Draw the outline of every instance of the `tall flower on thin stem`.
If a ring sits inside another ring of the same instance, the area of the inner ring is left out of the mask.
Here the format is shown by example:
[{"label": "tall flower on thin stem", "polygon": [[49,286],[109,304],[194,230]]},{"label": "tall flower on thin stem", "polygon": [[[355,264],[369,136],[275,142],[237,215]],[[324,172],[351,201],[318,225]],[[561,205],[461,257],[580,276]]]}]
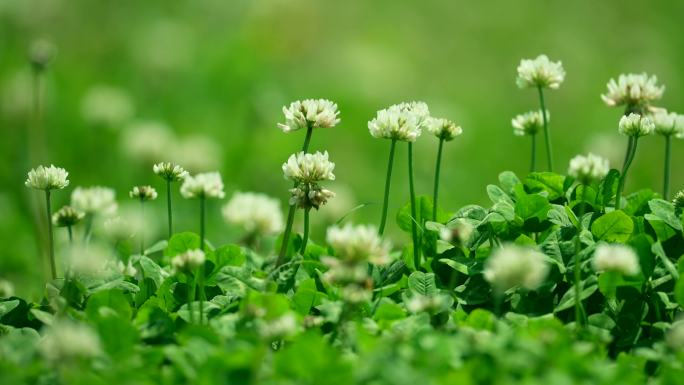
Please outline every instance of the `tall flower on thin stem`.
[{"label": "tall flower on thin stem", "polygon": [[[204,265],[206,257],[204,251],[200,249],[191,249],[179,254],[172,258],[171,263],[172,268],[175,273],[184,273],[188,279],[187,284],[188,288],[187,293],[187,304],[190,317],[190,323],[194,323],[194,316],[193,305],[196,295],[196,288],[198,277]],[[200,319],[201,324],[203,317],[203,302],[202,295],[200,292],[200,303],[199,305]]]},{"label": "tall flower on thin stem", "polygon": [[427,130],[432,134],[438,138],[439,142],[436,162],[433,195],[433,207],[432,220],[437,221],[438,197],[441,160],[444,142],[453,140],[457,136],[462,135],[462,128],[449,120],[442,118],[429,118],[427,124]]},{"label": "tall flower on thin stem", "polygon": [[638,139],[643,136],[649,135],[654,131],[655,125],[651,119],[631,112],[628,116],[624,116],[620,119],[619,126],[619,132],[629,138],[625,160],[619,181],[615,204],[615,209],[621,209],[621,197],[625,182],[627,173],[635,156],[637,147]]},{"label": "tall flower on thin stem", "polygon": [[[200,240],[201,250],[205,252],[205,202],[207,198],[215,198],[220,199],[224,198],[224,187],[221,176],[218,172],[207,172],[185,177],[180,191],[182,196],[187,199],[199,199],[200,205]],[[202,322],[203,316],[203,301],[205,300],[204,283],[204,267],[203,265],[198,268],[198,282],[200,294],[200,322]]]},{"label": "tall flower on thin stem", "polygon": [[155,200],[158,195],[155,189],[148,185],[146,186],[135,186],[129,193],[129,197],[140,200],[141,217],[140,221],[141,225],[140,232],[140,256],[144,255],[144,227],[145,229],[144,222],[145,222],[144,215],[144,203],[149,200]]},{"label": "tall flower on thin stem", "polygon": [[651,103],[660,99],[664,93],[665,87],[657,85],[657,76],[649,76],[646,72],[639,74],[623,74],[619,75],[618,80],[610,79],[607,85],[607,93],[601,95],[602,100],[610,107],[625,106],[625,116],[634,113],[643,115],[650,109]]},{"label": "tall flower on thin stem", "polygon": [[655,126],[655,133],[664,137],[665,141],[664,175],[663,180],[663,199],[669,199],[669,194],[671,153],[671,147],[672,137],[681,138],[684,136],[684,116],[662,110],[663,111],[658,111],[652,116]]},{"label": "tall flower on thin stem", "polygon": [[[305,99],[307,100],[293,102],[287,107],[283,107],[283,113],[285,117],[285,123],[279,123],[278,126],[286,133],[302,129],[306,129],[306,133],[301,152],[307,153],[314,128],[331,128],[337,125],[340,121],[337,106],[334,102],[324,99]],[[296,210],[296,206],[290,203],[286,224],[281,242],[281,246],[276,263],[276,268],[282,264],[286,255]],[[295,182],[292,189],[297,188],[297,183]]]},{"label": "tall flower on thin stem", "polygon": [[72,227],[83,219],[86,213],[77,210],[70,206],[64,206],[52,215],[52,220],[53,224],[58,227],[67,227],[68,235],[70,243],[73,243],[73,231]]},{"label": "tall flower on thin stem", "polygon": [[56,269],[52,223],[51,200],[51,190],[60,190],[65,188],[69,184],[68,173],[65,169],[51,165],[47,167],[41,165],[36,168],[29,171],[25,185],[30,188],[45,191],[46,210],[48,227],[48,238],[49,258],[50,262],[52,279],[56,279]]},{"label": "tall flower on thin stem", "polygon": [[168,231],[169,240],[173,233],[172,217],[171,190],[171,183],[174,182],[183,180],[188,174],[181,166],[168,162],[161,162],[153,165],[153,172],[162,178],[166,183],[167,205]]},{"label": "tall flower on thin stem", "polygon": [[[511,122],[514,129],[514,135],[519,136],[523,136],[527,135],[531,137],[531,154],[530,171],[534,172],[536,168],[536,136],[539,131],[543,129],[543,124],[544,118],[541,110],[537,111],[530,111],[526,113],[518,115],[514,118],[513,118]],[[550,118],[550,114],[548,110],[546,112],[546,116],[547,122]]]},{"label": "tall flower on thin stem", "polygon": [[239,226],[245,231],[245,238],[248,243],[257,243],[258,237],[268,235],[276,234],[283,230],[283,219],[279,201],[264,194],[238,191],[234,193],[229,202],[223,206],[222,213],[226,222]]},{"label": "tall flower on thin stem", "polygon": [[560,61],[556,62],[550,61],[546,55],[540,55],[535,59],[522,59],[517,69],[518,74],[517,83],[520,88],[536,88],[538,92],[543,121],[544,132],[548,167],[549,171],[553,171],[553,157],[548,125],[543,89],[558,89],[560,85],[565,79],[565,72]]}]

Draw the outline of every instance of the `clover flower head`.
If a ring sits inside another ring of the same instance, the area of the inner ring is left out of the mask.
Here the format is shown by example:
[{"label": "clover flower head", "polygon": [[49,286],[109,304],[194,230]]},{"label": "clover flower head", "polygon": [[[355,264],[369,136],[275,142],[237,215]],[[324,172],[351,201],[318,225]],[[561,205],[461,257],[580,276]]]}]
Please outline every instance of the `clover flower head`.
[{"label": "clover flower head", "polygon": [[555,62],[550,61],[546,55],[540,55],[534,59],[522,59],[517,69],[518,75],[516,81],[519,88],[544,88],[557,89],[564,80],[566,74],[561,61]]},{"label": "clover flower head", "polygon": [[429,116],[429,110],[426,104],[422,102],[412,102],[408,103],[401,103],[378,111],[375,118],[368,122],[368,127],[372,136],[378,138],[392,139],[402,141],[411,142],[415,142],[417,137],[421,135],[422,129],[428,120]]},{"label": "clover flower head", "polygon": [[390,262],[390,256],[391,246],[389,242],[384,240],[379,236],[375,227],[370,225],[357,225],[347,224],[343,227],[333,226],[328,229],[326,238],[328,243],[335,251],[337,257],[347,261],[352,261],[362,263],[368,262],[378,265],[383,265]]},{"label": "clover flower head", "polygon": [[676,351],[680,351],[684,350],[684,320],[680,319],[671,324],[671,326],[667,333],[666,332],[665,341],[667,346]]},{"label": "clover flower head", "polygon": [[15,290],[14,291],[14,286],[10,281],[2,279],[0,279],[0,298],[8,298],[14,296]]},{"label": "clover flower head", "polygon": [[326,204],[330,199],[336,196],[335,193],[316,184],[303,183],[296,187],[289,190],[291,194],[289,204],[304,209],[314,208],[318,210],[322,206]]},{"label": "clover flower head", "polygon": [[672,202],[675,207],[679,210],[680,210],[684,209],[684,190],[679,190],[674,196]]},{"label": "clover flower head", "polygon": [[175,272],[188,272],[192,271],[196,268],[204,264],[206,256],[204,252],[200,249],[191,249],[184,252],[173,257],[171,261],[171,266]]},{"label": "clover flower head", "polygon": [[153,165],[153,172],[160,177],[166,181],[172,182],[177,181],[183,180],[189,173],[180,166],[180,165],[168,162],[161,162]]},{"label": "clover flower head", "polygon": [[126,263],[125,263],[121,261],[117,261],[115,265],[115,269],[120,273],[125,276],[129,276],[133,277],[137,274],[137,270],[133,265],[132,261],[130,260]]},{"label": "clover flower head", "polygon": [[89,244],[76,244],[70,245],[65,254],[65,262],[70,272],[76,275],[92,278],[102,278],[108,275],[107,267],[111,261],[111,251],[108,247],[98,243],[91,243]]},{"label": "clover flower head", "polygon": [[283,107],[283,112],[285,116],[285,124],[278,123],[278,127],[286,133],[301,129],[316,128],[329,128],[333,127],[339,123],[340,119],[338,118],[339,112],[335,103],[329,100],[323,99],[305,99],[307,100],[293,102],[287,107]]},{"label": "clover flower head", "polygon": [[57,320],[47,327],[43,338],[40,342],[39,351],[47,360],[56,364],[67,360],[92,358],[100,355],[102,351],[100,340],[97,334],[92,328],[85,324],[67,320]]},{"label": "clover flower head", "polygon": [[655,126],[655,133],[662,136],[673,136],[681,138],[684,134],[684,117],[674,112],[668,112],[663,109],[658,109],[650,116],[653,121]]},{"label": "clover flower head", "polygon": [[181,155],[185,149],[181,148],[176,148],[178,140],[172,130],[167,124],[157,121],[135,121],[126,125],[122,133],[120,141],[121,151],[134,160],[143,164],[148,165],[166,157],[169,154]]},{"label": "clover flower head", "polygon": [[290,179],[298,183],[314,183],[326,180],[335,180],[334,169],[335,163],[329,161],[329,156],[327,151],[323,153],[317,152],[313,154],[301,152],[293,154],[289,157],[287,162],[282,165],[283,172],[286,179]]},{"label": "clover flower head", "polygon": [[115,199],[115,191],[110,188],[98,186],[92,187],[76,187],[71,195],[71,206],[77,210],[84,212],[86,214],[98,214],[108,216],[110,216],[116,213],[118,206]]},{"label": "clover flower head", "polygon": [[58,227],[63,227],[72,226],[81,221],[86,214],[67,205],[61,208],[53,214],[52,219],[53,224]]},{"label": "clover flower head", "polygon": [[655,130],[655,125],[650,118],[635,113],[631,113],[626,116],[622,116],[619,122],[619,132],[626,136],[639,137],[649,135]]},{"label": "clover flower head", "polygon": [[508,244],[501,247],[494,251],[487,261],[483,277],[501,293],[509,289],[516,287],[522,287],[529,290],[534,290],[542,284],[548,273],[549,269],[548,265],[545,260],[545,256],[537,250],[512,244]]},{"label": "clover flower head", "polygon": [[225,196],[224,191],[224,186],[219,172],[209,172],[207,173],[202,173],[191,176],[187,176],[184,180],[180,190],[183,197],[187,199],[206,197],[207,198],[217,198],[221,199]]},{"label": "clover flower head", "polygon": [[64,169],[51,165],[46,167],[41,165],[36,168],[29,171],[27,179],[25,182],[25,186],[39,190],[49,190],[62,189],[69,185],[68,172]]},{"label": "clover flower head", "polygon": [[462,135],[462,128],[451,121],[447,119],[441,118],[429,118],[427,122],[427,130],[432,134],[438,138],[442,139],[446,141],[451,141],[457,136]]},{"label": "clover flower head", "polygon": [[29,59],[35,71],[43,71],[57,55],[57,47],[50,41],[43,39],[36,39],[30,44],[28,55]]},{"label": "clover flower head", "polygon": [[269,320],[261,319],[256,322],[258,332],[261,337],[267,340],[280,340],[294,334],[298,331],[299,325],[295,316],[291,313],[287,313],[283,315]]},{"label": "clover flower head", "polygon": [[625,105],[634,110],[641,111],[655,101],[659,100],[663,94],[666,87],[657,85],[657,76],[650,76],[644,72],[640,74],[620,74],[617,80],[611,78],[607,84],[607,93],[601,95],[602,100],[610,107]]},{"label": "clover flower head", "polygon": [[[514,129],[514,135],[518,136],[531,135],[537,134],[543,127],[543,119],[542,110],[532,111],[517,115],[511,122]],[[547,109],[546,114],[547,122],[550,118],[550,113]]]},{"label": "clover flower head", "polygon": [[372,299],[372,280],[369,276],[367,266],[361,261],[354,261],[346,260],[330,257],[322,257],[321,261],[328,269],[322,276],[323,281],[329,284],[334,285],[340,288],[340,295],[347,303],[358,304]]},{"label": "clover flower head", "polygon": [[465,244],[470,238],[474,230],[474,226],[467,222],[461,219],[457,219],[449,222],[447,225],[440,229],[439,235],[441,240],[450,243],[456,240],[462,244]]},{"label": "clover flower head", "polygon": [[131,198],[139,199],[142,201],[155,200],[158,196],[157,192],[153,187],[148,185],[142,186],[136,186],[128,193]]},{"label": "clover flower head", "polygon": [[128,94],[124,91],[118,88],[109,86],[100,85],[94,87],[87,91],[81,103],[81,114],[85,121],[91,124],[111,128],[116,128],[133,117],[134,111],[134,106]]},{"label": "clover flower head", "polygon": [[401,111],[409,113],[416,117],[418,128],[422,129],[427,122],[430,117],[430,113],[428,105],[424,102],[420,101],[413,101],[409,102],[403,102],[396,105]]},{"label": "clover flower head", "polygon": [[238,192],[234,193],[231,199],[223,207],[222,212],[224,219],[228,222],[242,227],[247,233],[265,235],[276,234],[283,230],[284,223],[279,201],[264,194],[249,192]]},{"label": "clover flower head", "polygon": [[620,244],[601,244],[595,249],[593,260],[593,265],[596,271],[611,271],[618,272],[624,275],[631,276],[638,274],[640,272],[640,268],[638,258],[635,252],[631,247]]},{"label": "clover flower head", "polygon": [[104,231],[106,236],[113,240],[118,241],[128,239],[133,237],[138,229],[135,223],[132,223],[125,219],[120,216],[115,216],[105,220],[103,224]]},{"label": "clover flower head", "polygon": [[607,175],[610,169],[608,160],[599,156],[590,153],[587,155],[578,155],[571,159],[569,166],[568,173],[570,175],[577,179],[581,184],[589,184],[600,181]]}]

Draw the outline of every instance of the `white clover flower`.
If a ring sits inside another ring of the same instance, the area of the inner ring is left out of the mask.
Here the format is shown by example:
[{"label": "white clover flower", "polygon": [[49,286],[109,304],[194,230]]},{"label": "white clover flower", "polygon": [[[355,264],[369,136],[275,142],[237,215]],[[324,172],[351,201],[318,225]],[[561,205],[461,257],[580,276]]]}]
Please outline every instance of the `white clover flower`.
[{"label": "white clover flower", "polygon": [[474,229],[473,225],[460,219],[453,220],[448,222],[446,226],[440,228],[439,236],[442,241],[452,243],[454,239],[458,240],[462,244],[466,243],[470,238],[473,233]]},{"label": "white clover flower", "polygon": [[287,162],[282,165],[283,172],[286,179],[290,179],[298,183],[314,183],[326,180],[335,180],[335,176],[333,173],[335,167],[335,163],[329,161],[329,156],[327,150],[323,153],[317,152],[313,154],[301,152],[293,154],[289,157]]},{"label": "white clover flower", "polygon": [[57,320],[47,327],[43,339],[40,341],[39,350],[46,359],[56,364],[79,358],[92,358],[100,355],[102,352],[100,340],[98,336],[91,327],[86,324],[68,320]]},{"label": "white clover flower", "polygon": [[664,136],[671,136],[673,135],[680,138],[684,135],[684,117],[673,112],[668,112],[664,110],[658,110],[650,116],[655,125],[655,133]]},{"label": "white clover flower", "polygon": [[276,234],[283,230],[284,224],[279,201],[264,194],[238,191],[234,193],[232,197],[228,203],[224,205],[222,211],[224,219],[228,222],[242,227],[248,233],[265,235]]},{"label": "white clover flower", "polygon": [[108,273],[107,268],[112,260],[112,251],[107,247],[103,245],[95,243],[89,244],[74,244],[69,246],[65,254],[65,263],[70,272],[77,275],[96,278],[106,277]]},{"label": "white clover flower", "polygon": [[548,274],[549,268],[542,253],[534,249],[518,246],[513,244],[509,244],[496,249],[489,258],[486,263],[484,274],[484,278],[500,292],[519,286],[529,290],[533,290],[540,286]]},{"label": "white clover flower", "polygon": [[129,276],[133,277],[137,274],[137,270],[133,265],[131,261],[130,260],[125,264],[121,261],[117,261],[115,265],[115,269],[123,275],[125,276]]},{"label": "white clover flower", "polygon": [[98,214],[108,216],[110,216],[116,213],[118,206],[115,199],[115,191],[110,188],[98,186],[92,187],[76,187],[71,195],[71,206],[77,210],[81,211],[87,214]]},{"label": "white clover flower", "polygon": [[291,313],[286,314],[276,318],[268,320],[262,319],[263,320],[258,320],[257,325],[258,332],[261,337],[268,340],[279,340],[295,334],[297,332],[299,325],[295,316]]},{"label": "white clover flower", "polygon": [[126,122],[134,116],[134,106],[128,94],[121,89],[115,87],[99,85],[88,90],[81,103],[81,114],[84,120],[90,124],[112,128],[119,128],[120,125]]},{"label": "white clover flower", "polygon": [[26,186],[34,189],[43,190],[49,190],[62,189],[69,185],[68,172],[64,169],[51,165],[47,167],[42,165],[29,171],[27,179],[25,183]]},{"label": "white clover flower", "polygon": [[140,230],[141,223],[131,222],[122,218],[121,216],[117,216],[106,219],[103,224],[104,231],[107,236],[113,240],[123,240],[128,239],[134,236],[136,232]]},{"label": "white clover flower", "polygon": [[339,112],[336,104],[329,100],[323,99],[308,99],[301,101],[296,101],[290,104],[289,107],[283,107],[283,111],[286,120],[284,124],[277,125],[286,133],[301,129],[316,128],[329,128],[333,127],[339,123],[340,119],[338,118]]},{"label": "white clover flower", "polygon": [[684,206],[684,190],[679,190],[675,195],[672,201],[673,204],[676,208],[681,210]]},{"label": "white clover flower", "polygon": [[429,110],[426,104],[422,102],[413,102],[394,105],[378,111],[375,118],[368,122],[368,127],[372,136],[378,138],[392,139],[402,141],[411,142],[415,142],[417,137],[421,135],[422,129],[429,117]]},{"label": "white clover flower", "polygon": [[655,125],[651,119],[647,117],[642,117],[640,114],[631,113],[627,116],[622,116],[619,122],[619,132],[622,134],[627,136],[638,137],[649,135],[655,130]]},{"label": "white clover flower", "polygon": [[139,162],[149,164],[156,162],[160,159],[165,159],[170,154],[178,155],[183,149],[177,149],[177,140],[170,127],[161,122],[153,121],[139,121],[128,124],[122,134],[120,145],[123,152],[130,157]]},{"label": "white clover flower", "polygon": [[224,191],[224,186],[219,172],[209,172],[207,173],[202,173],[191,176],[187,176],[184,180],[180,190],[183,197],[187,199],[204,197],[209,198],[217,198],[221,199],[225,196]]},{"label": "white clover flower", "polygon": [[215,140],[207,136],[198,134],[184,137],[174,142],[170,150],[166,149],[166,153],[174,154],[175,158],[179,164],[183,164],[186,169],[192,172],[201,172],[218,168],[222,163],[222,153],[221,148]]},{"label": "white clover flower", "polygon": [[14,291],[14,286],[10,281],[2,279],[0,279],[0,298],[8,298],[14,296],[15,290]]},{"label": "white clover flower", "polygon": [[82,220],[86,213],[77,210],[70,206],[64,206],[52,215],[52,220],[53,224],[58,227],[63,227],[72,226]]},{"label": "white clover flower", "polygon": [[180,165],[168,162],[161,162],[153,165],[153,172],[164,180],[172,182],[177,181],[183,180],[189,173],[180,166]]},{"label": "white clover flower", "polygon": [[414,314],[422,312],[436,313],[449,307],[452,302],[448,295],[442,294],[430,296],[420,295],[416,294],[404,300],[404,304],[409,312]]},{"label": "white clover flower", "polygon": [[594,253],[593,262],[594,269],[598,271],[612,271],[621,273],[628,276],[632,276],[638,274],[640,270],[638,258],[636,254],[632,248],[621,244],[599,244]]},{"label": "white clover flower", "polygon": [[582,155],[578,155],[571,159],[569,166],[568,173],[570,175],[577,179],[581,184],[589,184],[600,181],[607,175],[610,169],[608,160],[599,156],[590,153],[586,156]]},{"label": "white clover flower", "polygon": [[649,106],[651,102],[659,100],[662,96],[666,87],[657,85],[657,76],[650,76],[645,73],[639,74],[620,74],[617,81],[611,78],[607,85],[608,93],[600,95],[602,99],[609,107],[624,105],[631,107],[644,108]]},{"label": "white clover flower", "polygon": [[539,87],[544,88],[557,89],[564,80],[565,74],[561,61],[555,62],[550,61],[546,55],[540,55],[534,59],[522,59],[517,69],[518,75],[516,82],[520,88],[534,88]]},{"label": "white clover flower", "polygon": [[[530,111],[516,116],[511,122],[514,129],[514,135],[518,136],[531,135],[537,134],[543,127],[543,121],[542,110]],[[547,109],[546,114],[547,123],[550,119],[550,113]]]},{"label": "white clover flower", "polygon": [[462,135],[462,128],[454,123],[447,119],[441,118],[429,118],[427,121],[427,130],[432,134],[438,138],[442,139],[446,141],[451,141],[457,136]]},{"label": "white clover flower", "polygon": [[676,351],[680,351],[684,350],[684,320],[680,319],[672,323],[670,328],[665,336],[665,341],[668,347]]},{"label": "white clover flower", "polygon": [[340,296],[347,302],[356,304],[372,299],[372,279],[369,278],[367,265],[361,260],[350,260],[323,256],[320,261],[329,269],[322,276],[323,281],[331,285],[334,285],[340,288]]},{"label": "white clover flower", "polygon": [[328,229],[326,238],[328,243],[335,251],[336,256],[347,261],[370,262],[376,265],[383,265],[390,262],[390,256],[391,246],[389,242],[384,240],[379,236],[375,227],[370,225],[357,225],[347,224],[343,227],[333,226]]},{"label": "white clover flower", "polygon": [[200,249],[191,249],[179,254],[172,258],[171,264],[173,271],[178,272],[188,272],[192,271],[196,268],[204,264],[206,256],[204,252]]},{"label": "white clover flower", "polygon": [[328,202],[332,198],[336,196],[335,193],[327,189],[322,188],[317,184],[311,184],[305,183],[289,190],[291,194],[289,204],[305,209],[315,207],[317,210]]},{"label": "white clover flower", "polygon": [[157,192],[152,186],[147,185],[143,186],[136,186],[128,193],[131,198],[139,199],[143,201],[151,200],[155,200],[158,196]]}]

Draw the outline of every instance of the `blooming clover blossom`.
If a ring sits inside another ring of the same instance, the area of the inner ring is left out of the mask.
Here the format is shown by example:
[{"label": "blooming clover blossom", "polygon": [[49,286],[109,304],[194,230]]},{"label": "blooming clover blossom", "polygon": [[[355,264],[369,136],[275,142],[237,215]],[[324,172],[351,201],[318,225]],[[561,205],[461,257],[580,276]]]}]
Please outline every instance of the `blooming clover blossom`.
[{"label": "blooming clover blossom", "polygon": [[484,278],[500,292],[519,286],[529,290],[533,290],[540,286],[546,277],[548,272],[549,268],[542,253],[533,249],[519,246],[512,244],[502,246],[502,247],[494,251],[487,261],[484,273]]},{"label": "blooming clover blossom", "polygon": [[451,121],[447,119],[441,118],[429,118],[427,121],[427,130],[432,134],[438,138],[442,139],[446,141],[451,141],[457,136],[462,135],[462,128]]},{"label": "blooming clover blossom", "polygon": [[678,114],[673,112],[668,112],[663,109],[656,112],[650,116],[655,125],[655,133],[662,136],[671,136],[673,135],[679,138],[684,137],[684,116]]},{"label": "blooming clover blossom", "polygon": [[[518,136],[531,135],[537,134],[543,127],[543,121],[542,110],[537,111],[531,111],[518,115],[512,119],[511,123],[514,129],[514,135]],[[548,110],[546,112],[546,116],[547,122],[550,118],[550,114]]]},{"label": "blooming clover blossom", "polygon": [[265,235],[278,233],[283,230],[284,224],[279,201],[264,194],[238,191],[234,193],[228,204],[224,205],[222,211],[224,219],[228,222],[242,227],[247,233],[255,233]]},{"label": "blooming clover blossom", "polygon": [[364,262],[370,262],[376,265],[382,265],[390,262],[390,252],[391,246],[389,242],[385,241],[379,236],[375,227],[370,225],[359,225],[355,226],[348,224],[343,227],[333,226],[327,230],[327,241],[336,252],[336,256],[347,261]]},{"label": "blooming clover blossom", "polygon": [[625,105],[631,107],[643,108],[649,106],[651,102],[659,100],[662,96],[666,87],[657,85],[657,76],[650,76],[645,73],[640,74],[623,74],[619,75],[618,80],[610,79],[607,85],[607,93],[601,95],[602,100],[610,107]]},{"label": "blooming clover blossom", "polygon": [[680,210],[684,208],[684,190],[679,190],[675,195],[672,201],[672,202],[676,208]]},{"label": "blooming clover blossom", "polygon": [[581,184],[588,184],[602,180],[608,173],[610,169],[608,160],[599,156],[590,153],[587,155],[578,155],[571,159],[568,170],[568,174],[576,178]]},{"label": "blooming clover blossom", "polygon": [[333,127],[339,123],[340,119],[338,118],[339,112],[336,104],[329,100],[323,99],[308,99],[301,101],[296,101],[290,104],[289,107],[283,107],[283,111],[286,120],[284,124],[279,123],[278,126],[286,133],[301,129],[314,128],[329,128]]},{"label": "blooming clover blossom", "polygon": [[600,244],[595,251],[593,259],[593,265],[596,271],[612,271],[621,273],[630,276],[638,274],[640,270],[638,258],[633,249],[627,246],[620,244]]},{"label": "blooming clover blossom", "polygon": [[115,199],[115,191],[110,188],[98,186],[92,187],[76,187],[72,193],[71,198],[71,206],[87,214],[92,214],[113,215],[117,210],[118,206]]},{"label": "blooming clover blossom", "polygon": [[413,102],[394,105],[378,111],[375,118],[368,122],[368,127],[372,136],[378,138],[392,139],[402,141],[411,142],[415,142],[417,137],[421,135],[422,129],[429,117],[429,110],[426,104],[422,102]]},{"label": "blooming clover blossom", "polygon": [[143,186],[136,186],[128,193],[131,198],[139,199],[143,201],[151,200],[155,200],[158,195],[156,190],[152,186],[147,185]]},{"label": "blooming clover blossom", "polygon": [[191,249],[179,254],[172,258],[171,263],[172,268],[176,272],[189,272],[200,266],[204,264],[205,260],[205,253],[200,249]]},{"label": "blooming clover blossom", "polygon": [[25,185],[30,188],[41,190],[49,190],[62,189],[69,185],[68,172],[64,169],[51,165],[47,167],[42,165],[29,171]]},{"label": "blooming clover blossom", "polygon": [[649,135],[654,132],[655,126],[652,120],[648,117],[643,117],[639,114],[631,113],[627,116],[622,116],[619,122],[619,132],[622,134],[627,136],[638,137]]},{"label": "blooming clover blossom", "polygon": [[181,180],[185,178],[188,174],[181,166],[173,163],[167,162],[161,162],[153,165],[153,172],[165,180],[172,182]]},{"label": "blooming clover blossom", "polygon": [[333,173],[335,163],[329,161],[329,156],[327,151],[323,153],[317,152],[312,154],[301,152],[293,154],[289,157],[287,162],[282,165],[283,172],[286,179],[290,179],[298,183],[315,183],[320,181],[336,179]]},{"label": "blooming clover blossom", "polygon": [[188,176],[185,178],[180,190],[182,196],[187,199],[204,197],[211,198],[217,198],[221,199],[225,196],[224,191],[224,186],[219,172],[209,172],[207,173],[201,173],[194,176]]},{"label": "blooming clover blossom", "polygon": [[102,351],[99,336],[87,324],[64,320],[57,320],[47,327],[45,334],[39,345],[39,350],[46,359],[57,364],[61,362],[78,358],[91,358],[100,355]]},{"label": "blooming clover blossom", "polygon": [[107,269],[111,261],[111,252],[108,247],[98,243],[82,244],[77,243],[69,246],[65,254],[65,262],[70,272],[74,274],[91,278],[101,278],[107,275]]},{"label": "blooming clover blossom", "polygon": [[561,61],[555,62],[550,61],[546,55],[540,55],[534,59],[522,59],[517,69],[518,75],[516,81],[517,85],[521,88],[534,88],[539,87],[544,88],[557,89],[564,80],[565,74]]},{"label": "blooming clover blossom", "polygon": [[324,188],[315,183],[310,184],[308,183],[304,183],[294,188],[290,189],[291,197],[288,204],[304,209],[313,207],[317,209],[326,204],[329,200],[337,195],[333,192]]},{"label": "blooming clover blossom", "polygon": [[86,214],[77,210],[70,206],[64,206],[52,215],[52,220],[54,225],[59,227],[63,227],[72,226],[79,222]]}]

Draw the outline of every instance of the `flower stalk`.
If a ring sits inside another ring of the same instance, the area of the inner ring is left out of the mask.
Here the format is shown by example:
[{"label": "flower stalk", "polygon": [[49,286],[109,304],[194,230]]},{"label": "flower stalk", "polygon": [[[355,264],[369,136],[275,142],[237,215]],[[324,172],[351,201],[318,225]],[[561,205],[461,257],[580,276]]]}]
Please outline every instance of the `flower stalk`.
[{"label": "flower stalk", "polygon": [[669,198],[670,176],[671,170],[670,172],[671,158],[671,146],[672,136],[668,134],[665,138],[665,153],[664,166],[663,189],[663,199],[668,200]]},{"label": "flower stalk", "polygon": [[544,134],[545,140],[545,144],[547,156],[547,160],[548,170],[552,172],[553,170],[553,156],[550,137],[548,126],[547,112],[546,110],[543,90],[541,86],[537,86],[541,111],[543,122]]},{"label": "flower stalk", "polygon": [[55,258],[54,243],[53,229],[51,209],[51,191],[48,189],[45,190],[46,206],[46,210],[48,226],[48,237],[49,253],[51,273],[52,279],[56,279],[57,275]]},{"label": "flower stalk", "polygon": [[410,203],[411,213],[412,219],[411,223],[413,247],[414,261],[415,268],[418,269],[420,265],[421,261],[419,238],[418,234],[417,213],[415,199],[415,192],[413,174],[413,142],[408,142],[408,165],[409,181]]},{"label": "flower stalk", "polygon": [[389,200],[389,195],[391,180],[396,144],[397,139],[391,139],[390,151],[388,164],[385,183],[383,203],[382,214],[378,234],[382,236],[385,228],[388,208]]},{"label": "flower stalk", "polygon": [[436,222],[437,221],[438,201],[439,182],[441,161],[444,141],[444,139],[439,137],[439,141],[437,157],[435,169],[434,187],[433,196],[433,207],[432,220]]}]

